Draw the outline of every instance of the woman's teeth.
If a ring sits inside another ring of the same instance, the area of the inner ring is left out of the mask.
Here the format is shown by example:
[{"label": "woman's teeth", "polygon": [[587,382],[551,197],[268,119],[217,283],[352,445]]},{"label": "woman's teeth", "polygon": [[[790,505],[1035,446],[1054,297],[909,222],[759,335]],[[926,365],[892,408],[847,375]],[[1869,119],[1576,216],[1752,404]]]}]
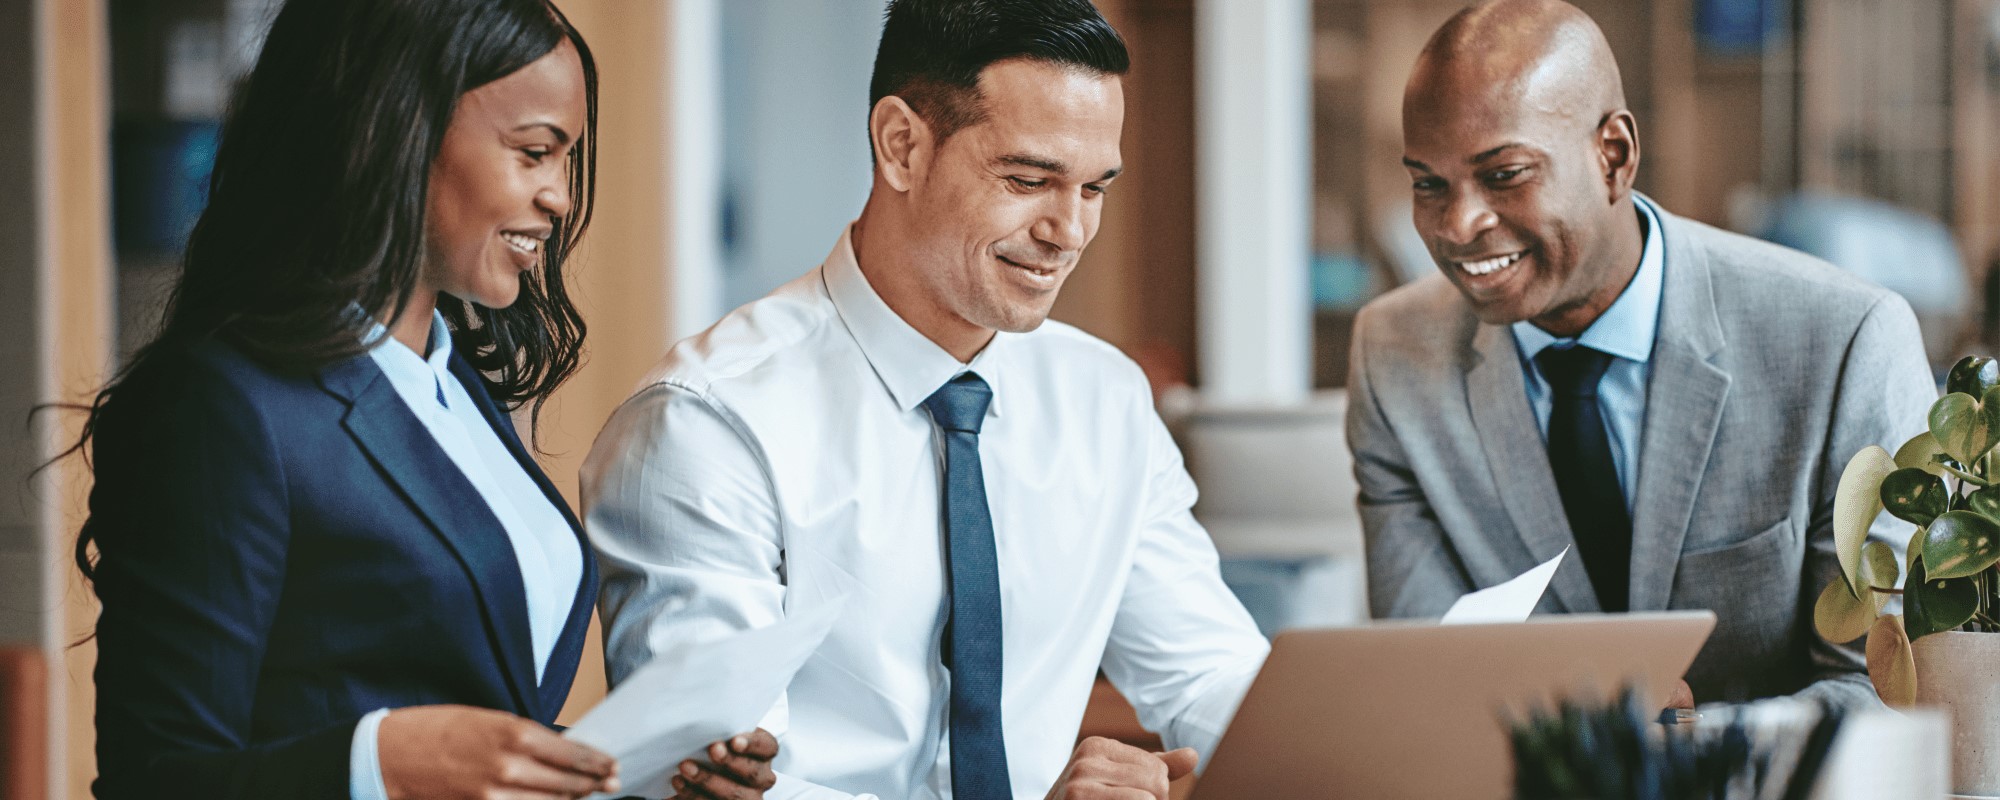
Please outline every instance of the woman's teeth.
[{"label": "woman's teeth", "polygon": [[502,238],[517,249],[530,254],[538,253],[542,244],[542,240],[524,235],[513,233],[502,233]]},{"label": "woman's teeth", "polygon": [[1460,268],[1475,276],[1481,276],[1493,273],[1517,263],[1525,255],[1524,251],[1484,260],[1468,262],[1456,262]]}]

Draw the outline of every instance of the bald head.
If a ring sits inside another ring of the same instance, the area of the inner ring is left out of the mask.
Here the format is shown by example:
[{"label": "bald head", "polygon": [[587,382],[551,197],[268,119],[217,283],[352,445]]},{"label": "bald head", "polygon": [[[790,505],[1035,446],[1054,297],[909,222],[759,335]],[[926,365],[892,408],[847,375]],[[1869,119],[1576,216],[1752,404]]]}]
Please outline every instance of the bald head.
[{"label": "bald head", "polygon": [[1585,13],[1560,0],[1495,0],[1464,9],[1444,24],[1428,42],[1407,85],[1405,105],[1461,105],[1469,100],[1499,101],[1522,113],[1549,114],[1594,123],[1610,112],[1625,108],[1622,82],[1614,56],[1600,29]]},{"label": "bald head", "polygon": [[1465,9],[1446,22],[1427,43],[1406,86],[1403,113],[1405,164],[1412,177],[1415,222],[1441,269],[1458,285],[1482,320],[1493,324],[1530,320],[1556,335],[1573,336],[1588,326],[1621,292],[1635,270],[1643,239],[1630,195],[1639,159],[1637,124],[1626,107],[1616,62],[1601,31],[1587,15],[1560,0],[1491,0]]}]

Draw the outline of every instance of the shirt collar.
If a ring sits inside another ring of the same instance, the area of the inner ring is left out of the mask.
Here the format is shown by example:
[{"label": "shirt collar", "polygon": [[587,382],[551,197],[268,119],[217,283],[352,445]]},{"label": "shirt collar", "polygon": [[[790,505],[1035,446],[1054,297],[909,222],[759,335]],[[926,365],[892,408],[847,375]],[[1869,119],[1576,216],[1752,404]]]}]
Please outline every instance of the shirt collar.
[{"label": "shirt collar", "polygon": [[369,347],[369,355],[383,371],[399,394],[409,403],[438,403],[443,394],[443,381],[449,378],[449,361],[452,350],[451,335],[442,315],[434,310],[428,344],[428,355],[421,356],[393,336],[380,321],[365,315],[367,331],[362,336],[363,345]]},{"label": "shirt collar", "polygon": [[988,416],[999,416],[1004,394],[999,387],[1007,340],[1016,335],[1001,331],[968,365],[960,361],[911,326],[882,300],[860,268],[852,246],[852,224],[847,226],[822,267],[822,278],[834,307],[874,371],[903,411],[913,410],[948,381],[967,371],[977,372],[994,390],[994,398],[988,409]]},{"label": "shirt collar", "polygon": [[[1649,361],[1658,328],[1664,269],[1663,238],[1659,217],[1649,200],[1634,193],[1633,198],[1642,223],[1643,248],[1639,267],[1628,286],[1606,311],[1574,341],[1604,353],[1642,364]],[[1548,346],[1573,340],[1558,338],[1525,320],[1511,325],[1513,336],[1524,358],[1531,360]]]}]

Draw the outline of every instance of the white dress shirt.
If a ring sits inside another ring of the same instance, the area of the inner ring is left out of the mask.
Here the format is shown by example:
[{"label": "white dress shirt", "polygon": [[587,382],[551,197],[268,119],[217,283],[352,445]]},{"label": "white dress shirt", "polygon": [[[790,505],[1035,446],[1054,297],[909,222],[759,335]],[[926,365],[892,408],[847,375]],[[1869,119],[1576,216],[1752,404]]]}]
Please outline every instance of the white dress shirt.
[{"label": "white dress shirt", "polygon": [[[507,533],[522,575],[538,683],[572,607],[583,573],[583,552],[568,522],[511,454],[448,367],[452,349],[449,330],[441,315],[434,312],[427,358],[392,337],[378,321],[363,340],[375,343],[369,353],[406,405],[473,486]],[[387,800],[377,749],[377,732],[386,708],[365,716],[355,730],[350,756],[350,793],[354,800]]]},{"label": "white dress shirt", "polygon": [[1001,333],[967,366],[902,321],[870,287],[844,234],[824,265],[675,346],[603,429],[582,471],[585,525],[599,552],[608,667],[614,684],[660,653],[724,633],[771,624],[785,614],[846,595],[846,613],[764,723],[783,740],[775,798],[943,798],[951,795],[948,731],[949,679],[940,650],[947,598],[940,487],[942,449],[922,400],[968,368],[989,382],[995,395],[978,442],[998,554],[1004,630],[1002,711],[1011,784],[1019,798],[1041,798],[1066,765],[1099,666],[1170,745],[1211,752],[1269,648],[1218,574],[1216,550],[1189,512],[1196,493],[1137,366],[1111,346],[1054,321],[1026,334]]}]

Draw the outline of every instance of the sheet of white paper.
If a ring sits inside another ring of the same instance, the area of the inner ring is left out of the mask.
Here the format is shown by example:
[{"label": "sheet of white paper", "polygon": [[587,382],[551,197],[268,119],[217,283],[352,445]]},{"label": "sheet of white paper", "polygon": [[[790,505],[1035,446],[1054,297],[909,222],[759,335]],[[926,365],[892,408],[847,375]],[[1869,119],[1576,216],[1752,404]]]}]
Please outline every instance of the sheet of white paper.
[{"label": "sheet of white paper", "polygon": [[[845,599],[839,598],[771,625],[688,646],[658,657],[626,678],[597,706],[563,735],[601,750],[619,760],[622,796],[671,797],[674,793],[669,780],[683,759],[707,760],[703,751],[710,743],[753,729],[779,698],[794,676],[831,630]],[[597,794],[591,800],[613,796]]]},{"label": "sheet of white paper", "polygon": [[1569,548],[1565,547],[1558,555],[1515,578],[1501,584],[1464,595],[1455,602],[1440,620],[1443,624],[1517,623],[1526,621],[1538,603]]}]

